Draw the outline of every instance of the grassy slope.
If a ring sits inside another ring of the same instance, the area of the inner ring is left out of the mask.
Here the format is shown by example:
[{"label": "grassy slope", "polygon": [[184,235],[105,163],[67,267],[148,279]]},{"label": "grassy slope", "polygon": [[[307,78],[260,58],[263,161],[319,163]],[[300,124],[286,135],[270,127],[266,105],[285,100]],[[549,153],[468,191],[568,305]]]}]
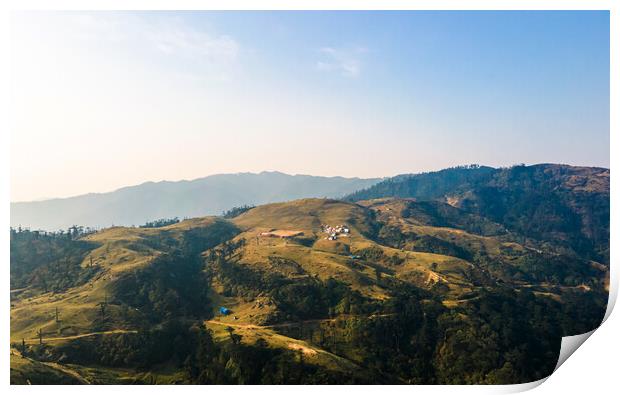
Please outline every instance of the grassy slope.
[{"label": "grassy slope", "polygon": [[[457,260],[451,257],[425,253],[404,252],[378,245],[362,235],[369,232],[368,210],[353,204],[321,199],[305,199],[288,203],[266,205],[253,209],[233,220],[244,231],[236,238],[244,238],[248,241],[243,249],[241,262],[258,270],[284,270],[272,266],[268,257],[276,256],[293,260],[301,266],[303,273],[299,276],[312,276],[325,280],[331,277],[339,279],[369,297],[382,299],[387,297],[386,290],[377,285],[374,279],[375,271],[371,265],[362,262],[355,268],[350,266],[349,252],[343,253],[345,247],[353,254],[361,249],[373,246],[383,249],[387,255],[400,254],[407,261],[399,270],[387,275],[405,278],[419,278],[425,281],[432,275],[428,268],[433,261],[458,266]],[[107,296],[112,297],[114,281],[122,274],[144,266],[163,251],[151,247],[150,239],[158,239],[163,232],[174,238],[180,233],[193,227],[210,226],[213,218],[189,220],[162,228],[132,228],[114,227],[86,237],[90,241],[101,244],[84,260],[83,265],[88,265],[91,257],[102,269],[96,277],[85,285],[71,289],[61,294],[48,293],[21,300],[14,301],[11,311],[11,341],[19,343],[23,337],[27,343],[37,343],[37,330],[43,330],[46,343],[61,343],[92,332],[91,325],[98,315],[98,304]],[[299,230],[305,232],[303,237],[316,240],[311,246],[305,246],[289,240],[258,237],[258,233],[272,229]],[[321,231],[321,224],[348,224],[351,228],[351,236],[335,242],[323,240],[325,235]],[[300,341],[280,335],[269,329],[259,329],[260,334],[274,347],[298,347]],[[332,355],[320,350],[309,355],[310,359],[330,367],[337,366]],[[238,311],[249,308],[250,302],[230,298],[226,304]],[[261,314],[241,314],[239,323],[250,323]],[[60,325],[55,322],[55,308],[59,309],[61,316]],[[242,329],[249,342],[258,335],[250,335],[247,329]],[[224,299],[221,295],[212,294],[213,299],[220,302]],[[131,330],[131,327],[119,326],[115,330]],[[113,318],[115,306],[110,306],[110,314]],[[296,275],[285,271],[286,276]]]},{"label": "grassy slope", "polygon": [[[188,220],[161,228],[132,228],[116,227],[107,229],[85,237],[86,240],[101,244],[83,260],[82,266],[90,265],[90,257],[102,270],[89,282],[81,286],[69,289],[65,292],[56,294],[50,292],[27,298],[13,301],[11,309],[11,342],[19,342],[23,339],[38,339],[37,330],[42,329],[45,337],[54,337],[71,336],[91,332],[90,327],[99,312],[98,304],[105,300],[106,296],[112,297],[114,281],[121,275],[149,264],[156,257],[163,252],[152,248],[148,242],[149,238],[157,239],[164,231],[172,238],[178,238],[182,232],[192,228],[210,226],[215,221],[213,217]],[[108,311],[113,321],[117,307],[111,304]],[[55,308],[60,310],[60,325],[55,322]],[[121,327],[120,329],[132,329]]]},{"label": "grassy slope", "polygon": [[[378,288],[374,280],[374,262],[356,261],[361,268],[351,268],[349,255],[354,255],[364,249],[371,247],[381,249],[386,256],[398,255],[405,263],[396,266],[382,265],[388,276],[413,279],[418,277],[425,280],[417,285],[427,284],[429,277],[467,287],[467,281],[457,274],[459,270],[471,266],[468,262],[455,257],[432,253],[408,251],[392,248],[379,244],[365,236],[370,230],[369,212],[364,207],[349,203],[316,199],[309,199],[289,203],[269,205],[256,208],[235,219],[235,223],[246,231],[237,237],[245,237],[248,241],[242,255],[241,262],[271,270],[278,270],[269,266],[267,256],[274,255],[297,261],[308,274],[323,279],[334,277],[345,281],[364,294],[381,298],[386,296],[385,291]],[[306,235],[311,235],[317,239],[311,247],[306,247],[290,241],[256,237],[264,229],[285,227],[303,230]],[[351,228],[350,237],[343,237],[335,241],[325,240],[320,228],[321,224],[335,225],[346,224]],[[433,264],[437,264],[437,270],[430,270]],[[432,231],[441,229],[432,227]]]},{"label": "grassy slope", "polygon": [[[364,236],[369,230],[368,213],[366,209],[358,205],[336,201],[319,199],[304,199],[292,202],[273,204],[258,207],[232,220],[244,231],[236,237],[248,240],[242,251],[240,263],[249,265],[258,270],[277,270],[288,276],[312,276],[320,279],[337,278],[367,296],[380,299],[387,297],[386,291],[376,284],[374,264],[362,261],[353,267],[348,256],[368,247],[380,248],[388,256],[397,255],[406,261],[395,268],[385,267],[384,275],[392,276],[426,285],[434,281],[444,281],[457,288],[470,286],[458,273],[470,264],[460,259],[432,253],[404,251],[380,245]],[[162,228],[133,228],[113,227],[86,237],[86,239],[101,244],[90,255],[103,270],[90,282],[60,294],[47,293],[29,298],[14,300],[11,312],[11,341],[20,342],[22,338],[33,340],[37,339],[37,332],[41,327],[45,337],[68,337],[90,332],[90,326],[98,313],[97,305],[113,292],[112,284],[122,274],[146,265],[162,252],[149,246],[148,238],[158,238],[162,232],[167,232],[173,237],[190,228],[211,225],[213,218],[189,220]],[[310,247],[289,240],[258,237],[259,233],[270,229],[302,230],[305,238],[315,239]],[[325,234],[321,232],[321,224],[337,225],[346,224],[351,227],[350,237],[342,237],[336,242],[324,240]],[[301,267],[303,274],[292,274],[284,268],[274,266],[269,259],[271,255],[296,261]],[[54,312],[58,307],[62,323],[56,324]],[[82,265],[89,265],[90,258],[86,257]],[[434,270],[429,269],[434,262],[438,267]],[[114,315],[114,305],[110,314]]]},{"label": "grassy slope", "polygon": [[13,385],[38,384],[79,384],[83,382],[75,376],[55,367],[21,356],[18,352],[12,350],[10,358],[10,383]]},{"label": "grassy slope", "polygon": [[[403,235],[431,236],[446,241],[470,251],[482,252],[492,258],[500,259],[507,265],[512,265],[512,256],[528,253],[541,253],[538,249],[512,241],[509,233],[495,236],[485,236],[468,232],[462,229],[428,225],[428,218],[415,217],[409,218],[403,218],[401,214],[406,207],[413,199],[380,198],[358,202],[363,206],[368,207],[376,212],[378,220],[399,230]],[[588,286],[580,285],[575,287],[555,286],[542,282],[532,284],[514,280],[508,280],[511,286],[518,287],[538,288],[536,295],[548,297],[558,301],[562,300],[562,291],[572,291],[576,289],[587,290]],[[592,265],[601,270],[600,280],[604,288],[609,275],[604,266],[593,261]],[[407,241],[403,247],[406,250],[415,248],[415,244]],[[447,273],[441,264],[436,267],[436,272]],[[447,300],[445,304],[451,306],[455,305],[454,300]],[[464,291],[471,291],[471,289],[463,288],[464,284],[458,286]],[[454,278],[457,284],[459,279]]]},{"label": "grassy slope", "polygon": [[[409,218],[402,218],[399,214],[404,202],[400,200],[386,200],[367,202],[363,205],[323,199],[304,199],[291,202],[263,205],[246,212],[231,221],[242,230],[235,238],[247,240],[239,253],[237,263],[265,272],[278,272],[289,278],[313,277],[321,279],[336,278],[369,298],[384,299],[389,297],[389,292],[377,277],[377,270],[384,277],[393,277],[431,290],[436,283],[442,283],[447,290],[442,296],[445,305],[450,307],[467,302],[467,296],[476,288],[465,276],[466,271],[477,270],[470,262],[451,256],[387,247],[372,240],[373,222],[370,210],[374,210],[378,219],[403,231],[430,235],[477,248],[484,248],[489,254],[501,254],[501,245],[517,249],[526,248],[515,243],[507,243],[497,238],[480,236],[457,229],[428,226]],[[71,336],[89,333],[91,324],[98,314],[97,304],[113,291],[113,283],[121,275],[146,265],[164,251],[153,247],[152,239],[161,243],[162,237],[178,238],[183,232],[195,227],[209,227],[214,221],[213,217],[188,220],[162,228],[109,228],[85,238],[101,245],[89,255],[103,270],[88,283],[58,295],[49,293],[13,301],[11,312],[11,342],[21,342],[22,338],[34,340],[38,329],[42,328],[47,337],[63,338],[71,342]],[[331,369],[357,369],[353,363],[305,342],[278,334],[273,328],[262,326],[260,320],[277,308],[266,298],[260,297],[254,300],[223,296],[216,282],[211,293],[214,311],[221,305],[231,308],[236,317],[222,317],[207,324],[221,341],[227,341],[226,325],[230,325],[249,344],[262,337],[272,347],[294,349],[302,351],[309,362],[323,365]],[[182,378],[168,371],[152,376],[119,370],[91,367],[75,367],[94,382],[173,382]],[[350,256],[370,247],[380,249],[386,257],[396,255],[404,261],[399,265],[357,260],[352,263]],[[320,228],[323,224],[332,225],[347,224],[351,230],[350,236],[329,242]],[[259,233],[273,230],[303,231],[302,240],[260,237]],[[17,372],[32,368],[28,364],[11,358],[11,365]],[[297,266],[273,262],[273,256],[295,262]],[[62,314],[60,326],[55,322],[54,311],[57,306]],[[540,295],[554,297],[559,296],[543,289]],[[110,314],[114,322],[115,306],[110,306]],[[131,326],[119,326],[113,329],[132,330]],[[91,259],[87,256],[82,265],[88,265]]]}]

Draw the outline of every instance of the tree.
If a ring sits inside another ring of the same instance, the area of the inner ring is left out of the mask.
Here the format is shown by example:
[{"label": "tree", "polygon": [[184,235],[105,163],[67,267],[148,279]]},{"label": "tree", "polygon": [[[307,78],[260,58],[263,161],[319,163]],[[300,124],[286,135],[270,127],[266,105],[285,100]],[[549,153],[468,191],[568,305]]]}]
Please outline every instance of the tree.
[{"label": "tree", "polygon": [[233,344],[236,345],[240,344],[241,339],[242,337],[241,336],[234,333],[234,329],[232,327],[228,326],[227,326],[226,330],[229,334],[230,337]]}]

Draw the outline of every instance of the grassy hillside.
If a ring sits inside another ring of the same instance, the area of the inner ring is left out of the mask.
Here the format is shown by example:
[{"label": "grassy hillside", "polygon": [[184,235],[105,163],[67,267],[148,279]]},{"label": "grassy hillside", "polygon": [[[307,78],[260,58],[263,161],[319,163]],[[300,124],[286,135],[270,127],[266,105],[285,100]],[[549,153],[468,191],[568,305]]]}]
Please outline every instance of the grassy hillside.
[{"label": "grassy hillside", "polygon": [[[11,313],[11,341],[37,341],[39,329],[48,337],[60,337],[109,329],[130,328],[136,324],[148,321],[148,312],[139,311],[146,308],[161,310],[166,296],[178,298],[185,285],[182,280],[194,280],[192,272],[200,273],[200,265],[193,268],[190,257],[229,238],[237,232],[233,224],[212,218],[189,220],[162,228],[111,228],[75,239],[67,239],[59,261],[65,263],[64,254],[71,256],[80,256],[73,271],[66,272],[63,265],[58,266],[55,261],[42,265],[34,274],[27,286],[12,294]],[[46,287],[40,284],[49,284],[51,279],[84,270],[94,273],[88,280],[75,282],[69,289]],[[152,273],[161,267],[170,268],[170,262],[178,259],[178,264],[172,270],[191,278],[175,280],[167,277],[175,273],[166,273],[163,279]],[[27,231],[12,235],[12,243],[17,246],[21,244],[21,239],[28,240],[33,236]],[[170,305],[171,314],[179,305]],[[81,247],[86,243],[90,248],[87,252]],[[60,319],[56,322],[56,308]],[[12,266],[21,264],[12,260]],[[145,283],[136,284],[136,278]],[[36,255],[31,259],[39,260]],[[163,289],[164,285],[172,289]],[[40,253],[45,257],[46,251]]]},{"label": "grassy hillside", "polygon": [[12,350],[10,358],[10,381],[12,385],[37,384],[80,384],[84,383],[80,379],[65,371],[54,367],[23,356],[18,351]]},{"label": "grassy hillside", "polygon": [[[35,242],[31,231],[12,232],[11,280],[22,287],[12,292],[11,339],[14,349],[30,360],[70,371],[72,377],[94,383],[509,383],[533,381],[550,373],[556,363],[561,336],[589,331],[600,322],[606,303],[606,266],[567,252],[551,241],[543,245],[512,233],[499,223],[475,213],[439,202],[426,203],[403,199],[380,199],[355,203],[324,199],[304,199],[241,210],[235,218],[199,218],[154,228],[110,228],[92,234],[50,235],[52,248],[27,248]],[[17,360],[12,366],[12,376],[44,382]],[[76,277],[56,287],[54,280],[63,275]],[[219,313],[224,306],[229,314]]]}]

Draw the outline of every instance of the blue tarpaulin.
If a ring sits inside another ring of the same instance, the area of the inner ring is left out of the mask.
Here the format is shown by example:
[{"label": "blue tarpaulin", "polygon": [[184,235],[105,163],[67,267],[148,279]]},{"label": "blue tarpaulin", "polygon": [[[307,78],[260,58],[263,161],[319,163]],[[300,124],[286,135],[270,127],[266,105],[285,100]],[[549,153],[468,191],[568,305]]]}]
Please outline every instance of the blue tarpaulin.
[{"label": "blue tarpaulin", "polygon": [[220,309],[219,310],[221,314],[226,315],[230,314],[230,310],[224,307],[220,307]]}]

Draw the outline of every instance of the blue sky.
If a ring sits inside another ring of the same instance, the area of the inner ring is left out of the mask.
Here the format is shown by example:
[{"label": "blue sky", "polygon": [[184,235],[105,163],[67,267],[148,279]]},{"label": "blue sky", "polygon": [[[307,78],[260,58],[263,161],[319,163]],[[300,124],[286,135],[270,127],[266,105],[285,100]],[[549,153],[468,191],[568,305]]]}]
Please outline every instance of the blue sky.
[{"label": "blue sky", "polygon": [[556,162],[609,167],[609,13],[596,11],[502,12],[375,12],[260,12],[55,12],[14,14],[12,30],[14,81],[15,126],[11,144],[11,200],[16,201],[103,191],[146,181],[190,179],[217,173],[271,170],[293,173],[371,177],[432,170],[460,164],[475,163],[500,166],[522,163]]}]

